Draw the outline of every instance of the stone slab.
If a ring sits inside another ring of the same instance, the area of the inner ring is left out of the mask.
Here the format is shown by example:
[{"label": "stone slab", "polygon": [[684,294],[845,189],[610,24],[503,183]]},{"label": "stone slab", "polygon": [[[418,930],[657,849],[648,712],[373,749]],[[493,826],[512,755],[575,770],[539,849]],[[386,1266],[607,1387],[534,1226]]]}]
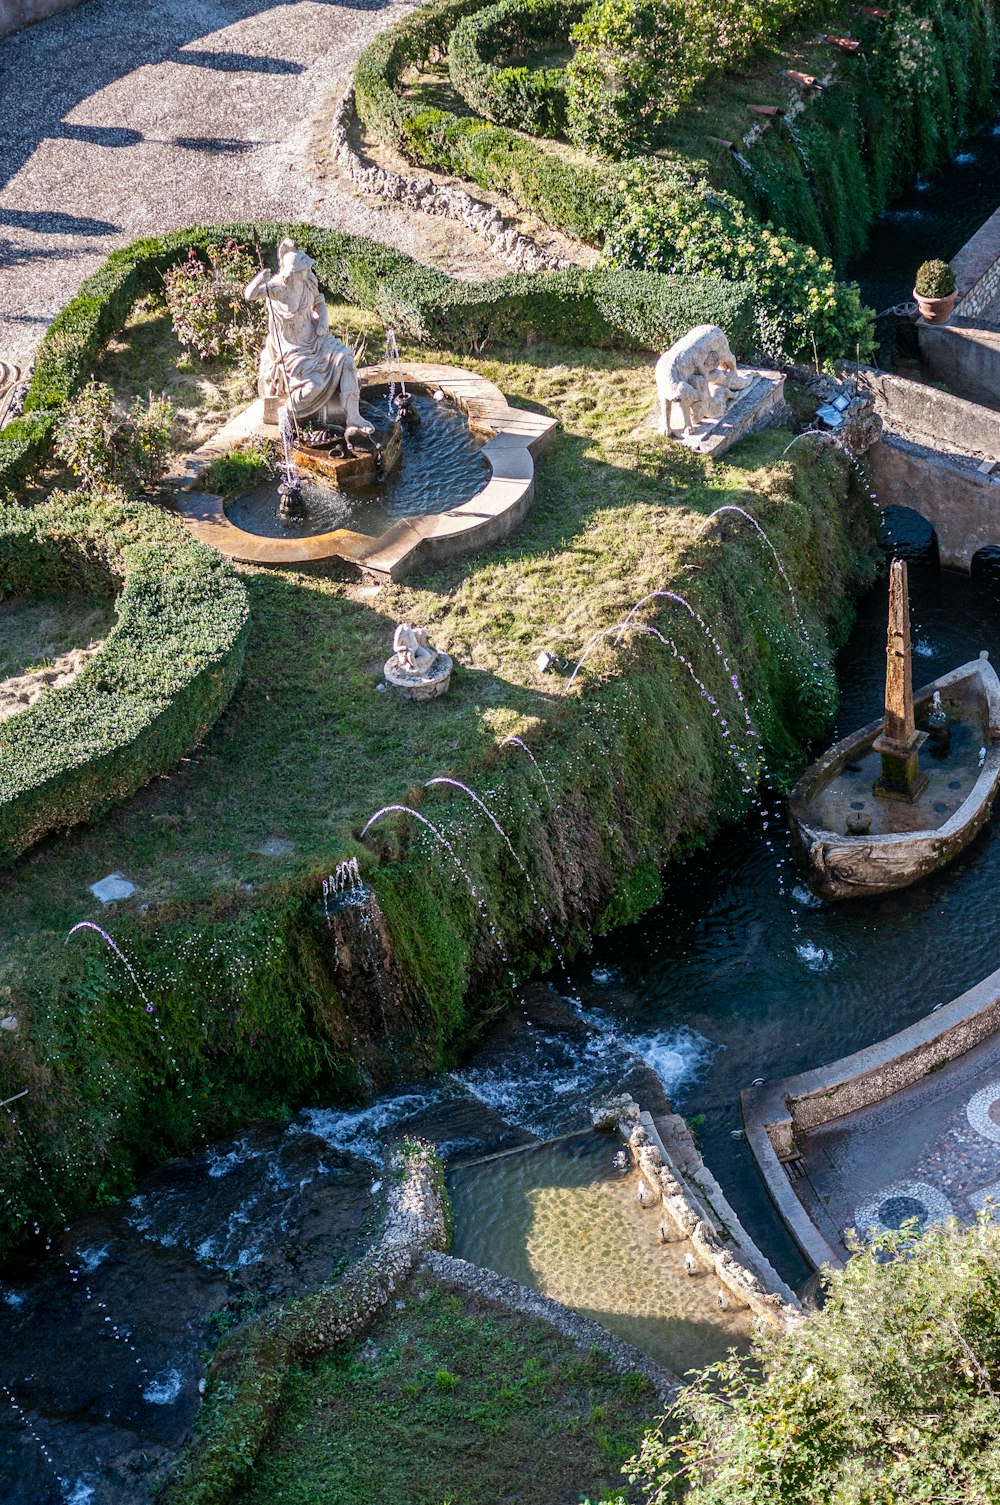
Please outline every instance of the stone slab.
[{"label": "stone slab", "polygon": [[91,892],[104,905],[129,898],[136,892],[136,885],[119,872],[115,872],[89,886]]}]

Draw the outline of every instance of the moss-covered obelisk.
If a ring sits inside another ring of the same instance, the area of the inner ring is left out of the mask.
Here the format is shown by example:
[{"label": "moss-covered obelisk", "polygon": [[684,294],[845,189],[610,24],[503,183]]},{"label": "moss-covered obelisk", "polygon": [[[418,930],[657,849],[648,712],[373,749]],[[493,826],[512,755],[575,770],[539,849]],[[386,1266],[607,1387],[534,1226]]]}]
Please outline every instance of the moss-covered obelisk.
[{"label": "moss-covered obelisk", "polygon": [[908,593],[907,566],[903,559],[893,559],[890,570],[884,730],[872,745],[881,756],[882,772],[872,791],[878,796],[913,801],[927,785],[927,775],[919,769],[919,751],[928,734],[915,728],[912,680],[912,661]]}]

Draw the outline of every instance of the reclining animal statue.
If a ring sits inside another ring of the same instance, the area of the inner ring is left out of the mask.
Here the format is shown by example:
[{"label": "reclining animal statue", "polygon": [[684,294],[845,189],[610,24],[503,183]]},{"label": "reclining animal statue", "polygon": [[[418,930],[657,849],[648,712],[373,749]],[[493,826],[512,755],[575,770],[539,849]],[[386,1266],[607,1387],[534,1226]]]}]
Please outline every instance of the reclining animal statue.
[{"label": "reclining animal statue", "polygon": [[749,386],[753,377],[739,372],[726,335],[719,326],[701,325],[692,329],[660,357],[655,368],[655,377],[659,402],[659,432],[672,437],[675,431],[674,408],[680,407],[681,432],[689,432],[704,421],[720,419],[733,395]]}]

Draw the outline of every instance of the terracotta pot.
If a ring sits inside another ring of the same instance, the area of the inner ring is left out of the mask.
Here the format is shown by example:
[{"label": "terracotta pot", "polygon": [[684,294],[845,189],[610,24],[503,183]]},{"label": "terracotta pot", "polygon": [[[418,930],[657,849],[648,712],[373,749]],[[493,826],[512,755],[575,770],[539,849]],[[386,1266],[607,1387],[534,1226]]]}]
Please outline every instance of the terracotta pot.
[{"label": "terracotta pot", "polygon": [[933,298],[922,297],[914,290],[913,297],[918,307],[921,318],[926,322],[932,324],[943,324],[949,319],[954,309],[957,294],[953,292],[945,297]]}]

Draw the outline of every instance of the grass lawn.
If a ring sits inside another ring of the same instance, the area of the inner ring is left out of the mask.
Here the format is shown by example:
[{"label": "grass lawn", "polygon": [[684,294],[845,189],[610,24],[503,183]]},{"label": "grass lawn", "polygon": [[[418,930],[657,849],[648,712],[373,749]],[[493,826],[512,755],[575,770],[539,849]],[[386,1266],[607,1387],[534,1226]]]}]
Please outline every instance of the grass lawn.
[{"label": "grass lawn", "polygon": [[[555,414],[561,424],[557,440],[539,464],[534,509],[514,537],[483,554],[425,570],[403,585],[367,585],[336,561],[307,572],[244,568],[254,621],[243,677],[230,707],[196,753],[99,822],[42,844],[0,875],[0,985],[58,968],[67,927],[100,911],[87,886],[113,869],[125,872],[138,886],[137,902],[248,899],[248,888],[325,873],[352,848],[353,834],[372,811],[441,772],[477,775],[509,733],[532,738],[579,707],[578,688],[539,674],[533,661],[543,647],[575,660],[593,633],[620,620],[642,593],[676,581],[719,545],[695,539],[706,514],[722,503],[759,496],[755,507],[780,544],[783,508],[803,519],[792,488],[793,463],[780,461],[789,435],[776,432],[750,440],[728,461],[712,465],[666,444],[651,430],[634,433],[653,403],[651,359],[641,355],[538,346],[464,362],[497,383],[515,402]],[[147,308],[116,343],[100,374],[124,393],[168,386],[190,409],[182,444],[210,412],[213,424],[225,415],[227,383],[209,372],[176,369],[179,353],[163,317]],[[395,625],[401,619],[428,625],[434,643],[453,654],[457,668],[448,697],[418,708],[376,691]],[[690,619],[677,622],[677,637],[707,678],[719,677],[718,663]],[[331,308],[332,327],[372,328],[371,315]],[[275,836],[294,844],[284,856],[261,856],[254,849]],[[752,539],[742,539],[754,568],[771,568]],[[812,463],[808,446],[797,447],[798,464]],[[370,345],[381,349],[381,331],[370,330]],[[697,601],[697,570],[689,584]]]},{"label": "grass lawn", "polygon": [[451,1294],[426,1275],[417,1275],[404,1290],[405,1309],[390,1308],[366,1338],[291,1376],[276,1426],[255,1467],[253,1485],[236,1496],[240,1505],[473,1505],[571,1505],[622,1485],[620,1467],[636,1448],[656,1406],[654,1392],[641,1376],[618,1377],[599,1354],[581,1350],[536,1321],[512,1316],[465,1293]]}]

